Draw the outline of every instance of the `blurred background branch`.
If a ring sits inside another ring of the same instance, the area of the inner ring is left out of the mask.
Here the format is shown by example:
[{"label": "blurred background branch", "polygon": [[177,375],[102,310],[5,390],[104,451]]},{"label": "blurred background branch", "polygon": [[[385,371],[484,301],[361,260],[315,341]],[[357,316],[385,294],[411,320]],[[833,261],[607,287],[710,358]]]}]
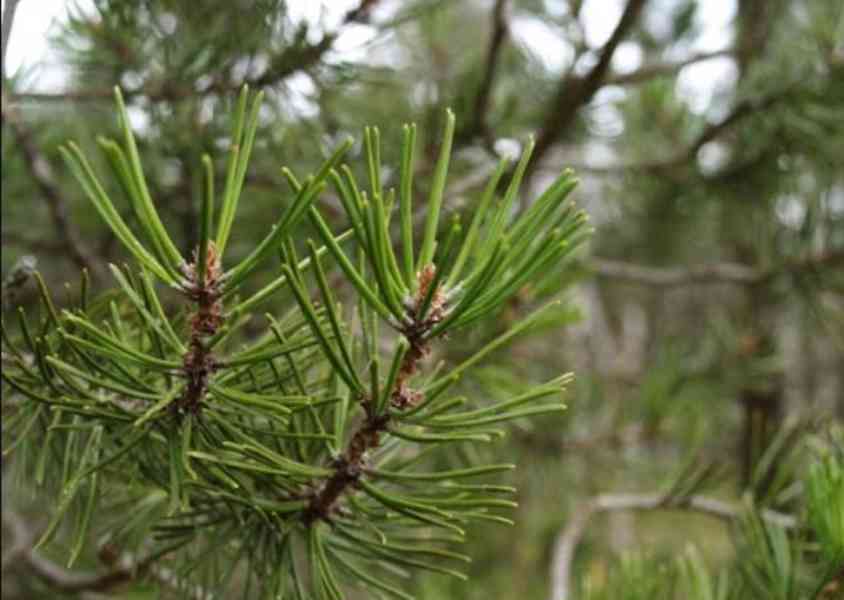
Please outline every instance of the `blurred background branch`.
[{"label": "blurred background branch", "polygon": [[67,203],[63,197],[53,174],[53,167],[37,146],[34,137],[7,98],[4,90],[2,101],[2,123],[11,129],[18,148],[22,151],[31,176],[47,205],[59,243],[75,265],[81,269],[93,270],[100,266],[92,256],[90,251],[83,243],[78,232],[69,219]]},{"label": "blurred background branch", "polygon": [[168,587],[178,590],[182,597],[197,600],[211,599],[212,595],[198,587],[180,580],[171,570],[156,564],[163,556],[159,553],[143,559],[130,556],[110,557],[108,551],[101,552],[101,558],[111,570],[95,573],[86,573],[75,570],[67,570],[32,548],[38,536],[31,530],[25,518],[11,509],[4,508],[2,515],[3,527],[12,534],[12,546],[2,554],[2,573],[13,565],[18,569],[23,565],[51,589],[61,593],[80,594],[84,597],[91,598],[98,597],[92,593],[109,594],[130,582],[142,580],[149,575]]},{"label": "blurred background branch", "polygon": [[844,265],[844,251],[833,250],[800,259],[787,261],[780,265],[767,268],[754,268],[734,263],[722,263],[689,268],[664,269],[645,267],[612,260],[592,259],[589,265],[598,276],[618,281],[663,287],[681,286],[702,283],[727,283],[743,285],[757,285],[768,281],[780,274],[788,274],[827,268],[837,268]]},{"label": "blurred background branch", "polygon": [[[591,499],[570,517],[565,528],[557,537],[551,562],[551,588],[548,600],[569,600],[573,597],[571,593],[571,580],[572,564],[575,552],[586,532],[590,521],[596,514],[615,511],[649,511],[658,510],[694,512],[729,522],[742,518],[743,508],[710,497],[695,495],[679,497],[663,494],[602,494]],[[795,517],[770,510],[762,511],[762,519],[787,529],[795,528],[797,521]]]},{"label": "blurred background branch", "polygon": [[594,65],[585,75],[579,76],[570,70],[562,79],[537,134],[533,162],[534,168],[539,167],[554,142],[563,136],[576,117],[579,109],[590,101],[602,85],[616,50],[635,23],[646,3],[646,0],[627,0],[621,16],[610,37],[601,49]]}]

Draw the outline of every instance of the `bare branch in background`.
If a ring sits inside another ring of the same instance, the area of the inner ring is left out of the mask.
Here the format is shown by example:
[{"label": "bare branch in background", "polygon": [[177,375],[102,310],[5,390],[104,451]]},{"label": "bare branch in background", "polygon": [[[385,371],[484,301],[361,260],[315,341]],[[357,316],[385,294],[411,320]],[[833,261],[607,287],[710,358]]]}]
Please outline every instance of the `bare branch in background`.
[{"label": "bare branch in background", "polygon": [[380,0],[362,0],[357,7],[347,12],[344,21],[346,23],[354,22],[367,23],[369,22],[370,15],[375,6]]},{"label": "bare branch in background", "polygon": [[468,138],[478,135],[488,137],[488,115],[493,84],[502,47],[507,35],[508,27],[505,12],[507,0],[496,0],[492,13],[492,32],[486,57],[484,75],[474,101],[472,120],[464,132],[464,136]]},{"label": "bare branch in background", "polygon": [[638,19],[647,0],[628,0],[622,15],[609,39],[602,48],[596,63],[585,76],[580,77],[571,72],[562,80],[550,105],[544,122],[538,132],[531,169],[539,165],[551,146],[572,124],[580,108],[588,103],[601,86],[608,71],[613,56],[618,46]]},{"label": "bare branch in background", "polygon": [[[698,152],[703,146],[719,137],[750,116],[761,114],[767,109],[788,98],[794,86],[791,85],[775,93],[759,98],[751,98],[739,102],[727,116],[717,122],[707,125],[689,145],[679,150],[672,156],[646,161],[605,165],[575,164],[568,163],[565,166],[576,171],[605,174],[623,174],[627,172],[642,172],[677,179],[683,175],[678,168],[695,162]],[[732,174],[732,166],[726,169],[706,176],[706,180],[716,180]],[[551,172],[558,173],[560,169],[555,167]]]},{"label": "bare branch in background", "polygon": [[655,437],[656,432],[640,423],[633,423],[621,428],[614,428],[609,432],[592,436],[561,440],[558,446],[560,451],[565,453],[578,452],[593,452],[600,449],[614,449],[622,447],[628,447],[641,442],[647,438]]},{"label": "bare branch in background", "polygon": [[656,268],[597,258],[591,260],[589,265],[598,276],[626,282],[661,287],[673,287],[696,283],[754,285],[762,284],[783,273],[795,273],[844,264],[844,249],[830,250],[762,269],[736,263],[719,263],[687,268]]},{"label": "bare branch in background", "polygon": [[[615,511],[679,510],[694,512],[731,522],[743,515],[742,507],[713,498],[697,495],[676,498],[665,494],[602,494],[593,498],[584,505],[570,518],[566,527],[557,537],[551,563],[551,583],[550,600],[569,600],[571,596],[571,571],[575,552],[585,534],[591,518],[597,513]],[[762,510],[761,515],[762,519],[772,524],[789,529],[796,527],[797,521],[793,516],[770,510]]]},{"label": "bare branch in background", "polygon": [[78,233],[69,221],[66,203],[56,183],[50,163],[40,151],[31,133],[14,107],[10,105],[5,88],[5,60],[15,15],[20,0],[7,0],[3,11],[2,32],[2,56],[0,60],[2,67],[2,97],[0,97],[2,123],[10,126],[15,139],[23,154],[30,173],[45,199],[59,239],[71,260],[81,268],[87,268],[93,272],[98,265],[80,239]]},{"label": "bare branch in background", "polygon": [[693,158],[702,146],[716,138],[736,123],[751,115],[760,113],[788,97],[793,86],[789,86],[779,92],[760,98],[750,98],[739,102],[727,116],[718,122],[710,125],[702,132],[688,150],[688,156]]},{"label": "bare branch in background", "polygon": [[788,98],[794,86],[793,84],[776,92],[760,98],[748,98],[737,103],[727,116],[715,123],[709,124],[688,147],[683,149],[673,157],[640,165],[638,169],[664,174],[678,166],[695,161],[699,150],[706,144],[714,140],[748,117],[759,114]]},{"label": "bare branch in background", "polygon": [[732,48],[725,48],[717,51],[696,53],[680,61],[656,63],[644,66],[632,72],[624,74],[612,74],[605,78],[604,85],[631,85],[647,81],[657,77],[669,76],[674,75],[684,68],[697,63],[732,55],[736,51]]},{"label": "bare branch in background", "polygon": [[4,245],[9,244],[19,246],[35,253],[46,253],[54,255],[61,255],[65,252],[65,248],[63,244],[53,239],[46,239],[42,236],[30,236],[20,232],[9,229],[3,229],[0,235]]},{"label": "bare branch in background", "polygon": [[672,287],[696,283],[721,283],[752,284],[758,281],[761,273],[749,266],[733,263],[721,263],[688,268],[654,268],[617,261],[596,258],[591,260],[589,265],[598,276],[626,282],[662,287]]},{"label": "bare branch in background", "polygon": [[2,555],[2,572],[5,573],[12,565],[25,567],[52,589],[66,593],[93,592],[108,592],[123,584],[141,579],[148,575],[162,583],[185,594],[181,597],[203,600],[212,597],[198,586],[185,584],[170,570],[152,563],[161,558],[160,554],[140,559],[129,556],[123,556],[109,565],[111,570],[101,573],[79,572],[66,569],[32,549],[36,536],[21,516],[5,506],[2,515],[3,526],[11,532],[14,541],[9,549]]},{"label": "bare branch in background", "polygon": [[101,266],[81,240],[78,232],[69,219],[66,199],[63,196],[55,179],[50,163],[37,146],[32,134],[26,126],[17,110],[9,104],[4,91],[2,99],[2,121],[10,127],[17,144],[23,154],[27,168],[46,202],[53,222],[57,237],[64,247],[70,260],[80,268],[97,269]]}]

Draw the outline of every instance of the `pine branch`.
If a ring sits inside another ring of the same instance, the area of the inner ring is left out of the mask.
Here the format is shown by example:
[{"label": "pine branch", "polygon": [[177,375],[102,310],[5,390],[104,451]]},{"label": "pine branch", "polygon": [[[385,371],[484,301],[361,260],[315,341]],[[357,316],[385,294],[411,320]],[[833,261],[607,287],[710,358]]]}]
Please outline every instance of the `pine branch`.
[{"label": "pine branch", "polygon": [[[359,400],[365,412],[365,420],[352,436],[344,454],[332,463],[333,474],[310,500],[308,508],[303,514],[303,520],[309,525],[318,519],[330,521],[338,500],[351,488],[355,486],[363,473],[366,453],[380,447],[382,434],[388,432],[393,418],[389,411],[377,415],[375,411],[376,399],[364,397]],[[416,373],[420,362],[430,351],[426,336],[441,319],[441,315],[423,317],[417,312],[412,321],[402,329],[402,334],[408,345],[392,388],[386,392],[393,407],[400,410],[413,406],[421,400],[419,393],[409,389],[408,380]],[[420,308],[427,291],[424,272],[420,277],[415,303]],[[430,275],[427,275],[427,284],[430,285]]]},{"label": "pine branch", "polygon": [[[457,218],[442,236],[439,225],[455,126],[454,115],[448,110],[418,253],[413,240],[412,186],[415,125],[404,127],[399,187],[400,255],[390,240],[390,218],[398,194],[383,187],[379,130],[367,127],[364,134],[369,190],[362,190],[348,165],[337,166],[353,143],[347,139],[303,184],[287,169],[281,170],[296,194],[266,235],[243,260],[222,270],[257,128],[261,93],[251,102],[245,88],[236,103],[224,188],[216,211],[212,159],[202,157],[205,183],[198,220],[198,247],[189,261],[176,248],[152,200],[122,96],[115,90],[123,144],[101,138],[100,144],[130,200],[138,227],[130,229],[83,152],[72,141],[60,151],[100,217],[140,264],[140,275],[113,267],[122,303],[110,302],[105,323],[82,292],[80,308],[59,311],[39,278],[42,307],[38,338],[21,312],[17,342],[3,328],[3,342],[14,369],[2,375],[7,386],[27,400],[17,411],[20,441],[38,424],[48,437],[39,453],[36,483],[43,483],[53,440],[82,450],[65,452],[63,491],[39,545],[50,543],[74,502],[85,503],[70,560],[79,556],[101,492],[97,481],[127,467],[153,494],[148,521],[136,520],[130,528],[139,535],[194,544],[203,556],[215,546],[215,537],[236,526],[244,531],[239,549],[252,555],[246,578],[259,580],[271,569],[273,595],[290,586],[281,573],[295,573],[295,561],[279,568],[279,559],[303,533],[311,554],[311,586],[341,592],[327,555],[349,552],[346,539],[372,518],[388,529],[407,526],[390,515],[440,528],[462,541],[465,523],[476,520],[513,524],[489,509],[513,509],[517,504],[493,494],[515,492],[508,486],[455,483],[451,480],[510,469],[512,465],[492,465],[427,473],[408,470],[388,454],[369,466],[366,458],[389,433],[391,446],[489,441],[504,434],[493,424],[565,410],[558,397],[572,379],[567,373],[499,402],[466,409],[465,399],[443,396],[467,369],[540,321],[558,302],[550,302],[480,348],[474,355],[415,389],[410,386],[432,342],[495,311],[549,265],[559,264],[587,238],[586,215],[564,200],[577,183],[570,172],[563,172],[522,218],[512,219],[512,210],[532,147],[529,142],[500,201],[492,208],[492,196],[507,164],[502,161],[484,191],[483,208],[473,219],[465,238]],[[279,320],[268,314],[269,331],[239,350],[227,352],[226,339],[249,318],[251,310],[285,285],[298,306]],[[355,344],[319,260],[329,252],[358,293],[363,345]],[[349,235],[335,235],[313,204],[322,191],[330,178],[349,219],[360,257],[355,266],[341,244]],[[281,275],[244,300],[237,293],[259,264],[277,251],[283,259]],[[165,314],[154,283],[175,289],[189,301],[187,335],[176,333],[184,325]],[[464,578],[458,571],[388,552],[367,535],[360,540],[375,556],[403,567],[420,567]],[[324,246],[309,241],[309,257],[300,262],[291,233],[307,214]],[[379,320],[400,335],[385,379],[380,376]],[[435,547],[420,547],[415,553],[464,561],[469,557]],[[386,590],[392,586],[343,561],[354,577]],[[324,302],[316,307],[303,275],[312,268]],[[360,350],[367,356],[370,386],[365,385],[356,369]],[[354,403],[363,405],[364,422],[354,426]],[[48,425],[37,420],[43,412],[52,414]],[[252,547],[253,535],[264,541]]]},{"label": "pine branch", "polygon": [[222,272],[219,255],[213,243],[203,239],[207,246],[207,257],[202,257],[198,248],[194,261],[186,270],[185,294],[194,305],[195,311],[190,316],[190,332],[189,347],[184,356],[183,369],[187,384],[182,396],[170,406],[174,414],[178,420],[185,414],[199,414],[207,393],[209,379],[219,367],[219,362],[211,352],[207,340],[213,338],[224,324],[223,309],[221,298],[223,292],[220,279]]}]

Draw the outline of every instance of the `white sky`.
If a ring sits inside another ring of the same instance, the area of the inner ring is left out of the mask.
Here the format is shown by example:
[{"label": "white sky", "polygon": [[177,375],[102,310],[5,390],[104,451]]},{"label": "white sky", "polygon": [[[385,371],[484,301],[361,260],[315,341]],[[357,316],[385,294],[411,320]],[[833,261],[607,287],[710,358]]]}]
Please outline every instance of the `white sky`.
[{"label": "white sky", "polygon": [[[18,8],[6,58],[7,72],[11,75],[22,66],[35,67],[33,88],[44,89],[61,87],[63,79],[58,57],[49,48],[48,35],[56,30],[56,21],[66,20],[68,10],[91,10],[91,0],[22,0]],[[552,71],[560,71],[572,58],[572,49],[554,28],[538,19],[516,15],[511,26],[515,41],[528,49]],[[689,66],[682,71],[678,84],[679,94],[688,101],[691,109],[701,113],[706,109],[718,87],[730,83],[734,71],[730,59],[716,59]],[[701,34],[692,47],[677,49],[678,56],[691,52],[716,50],[726,46],[730,39],[729,24],[735,12],[735,0],[710,0],[700,3],[699,14]],[[586,40],[591,47],[599,47],[610,35],[621,13],[624,0],[587,0],[582,10]],[[348,10],[356,6],[359,0],[334,0],[330,2],[290,1],[289,9],[293,18],[302,18],[314,23],[322,23],[328,30],[333,30]],[[334,54],[348,60],[363,59],[367,56],[363,46],[373,35],[372,28],[354,25],[344,28],[344,34],[336,41]],[[633,70],[641,64],[641,52],[635,44],[625,43],[620,46],[614,59],[614,67],[619,70]],[[668,12],[650,11],[650,23],[658,27]],[[550,12],[560,3],[546,0]],[[670,5],[672,0],[662,0]]]},{"label": "white sky", "polygon": [[[60,77],[59,73],[58,58],[49,50],[48,35],[53,31],[54,21],[67,19],[68,10],[76,3],[83,9],[92,7],[89,0],[76,0],[72,3],[65,0],[21,0],[16,11],[11,36],[6,54],[7,73],[13,74],[22,66],[31,66],[37,63],[42,63],[38,74],[45,80],[42,84],[50,85]],[[5,0],[1,4],[5,9]]]}]

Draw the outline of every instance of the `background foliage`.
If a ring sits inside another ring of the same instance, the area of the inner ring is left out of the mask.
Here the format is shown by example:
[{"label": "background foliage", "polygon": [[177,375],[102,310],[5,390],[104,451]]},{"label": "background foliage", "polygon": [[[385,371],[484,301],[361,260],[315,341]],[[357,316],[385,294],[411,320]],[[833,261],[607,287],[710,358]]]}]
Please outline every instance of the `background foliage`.
[{"label": "background foliage", "polygon": [[[103,226],[59,157],[59,145],[71,138],[96,158],[96,135],[119,138],[110,88],[122,86],[153,197],[180,250],[195,247],[203,182],[202,154],[221,155],[229,140],[229,116],[243,82],[264,92],[255,146],[228,252],[243,258],[263,233],[287,183],[279,167],[311,173],[349,133],[361,141],[363,125],[380,125],[384,155],[398,165],[401,122],[418,122],[416,186],[424,186],[434,172],[444,107],[456,112],[455,148],[444,200],[443,230],[456,212],[468,223],[499,155],[537,139],[525,185],[540,191],[564,168],[575,168],[582,182],[575,196],[597,229],[575,275],[552,271],[470,332],[438,346],[430,360],[456,364],[538,303],[566,289],[567,308],[490,360],[463,386],[493,402],[566,370],[578,373],[565,415],[511,425],[505,442],[477,450],[473,459],[520,464],[505,482],[519,488],[512,529],[481,523],[471,530],[469,582],[417,575],[409,586],[421,598],[833,598],[844,586],[840,568],[844,494],[840,430],[844,409],[844,14],[835,0],[709,2],[701,0],[418,2],[364,1],[310,20],[279,2],[97,1],[79,8],[55,36],[68,76],[61,89],[40,89],[35,72],[7,73],[3,85],[3,319],[19,307],[37,312],[37,285],[28,275],[31,256],[54,291],[88,267],[96,291],[114,285],[106,264],[127,259],[122,247]],[[29,552],[25,542],[41,535],[48,510],[26,476],[9,486],[15,452],[4,454],[4,597],[54,597],[65,579],[47,577],[32,564],[55,557]],[[722,47],[705,46],[706,20],[713,10],[731,15]],[[150,577],[115,590],[126,597],[148,597],[167,583]],[[336,230],[346,221],[338,198],[321,201]],[[269,264],[248,282],[254,292],[278,274]],[[4,55],[7,29],[17,1],[4,6]],[[350,152],[365,179],[361,144]],[[83,568],[107,571],[92,552]],[[397,182],[396,166],[383,172],[384,186]],[[349,298],[353,289],[339,286],[337,296]],[[558,42],[538,49],[543,35]],[[522,211],[537,193],[524,193]],[[245,339],[261,332],[244,327]]]}]

